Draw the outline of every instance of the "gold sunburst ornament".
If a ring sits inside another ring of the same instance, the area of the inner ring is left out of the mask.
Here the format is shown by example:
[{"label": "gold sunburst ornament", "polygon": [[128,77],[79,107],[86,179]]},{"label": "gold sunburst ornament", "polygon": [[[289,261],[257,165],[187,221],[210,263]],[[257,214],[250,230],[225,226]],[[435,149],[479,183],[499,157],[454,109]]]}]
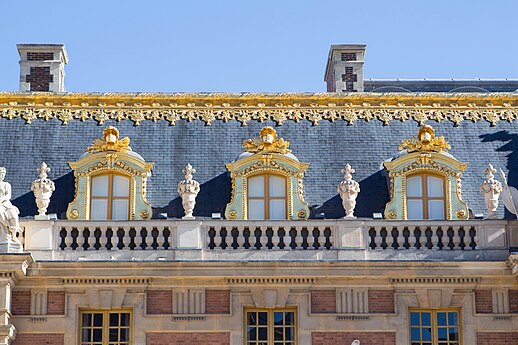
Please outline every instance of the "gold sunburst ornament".
[{"label": "gold sunburst ornament", "polygon": [[403,150],[406,149],[408,153],[419,151],[445,152],[451,147],[444,137],[436,137],[434,133],[434,129],[429,125],[423,125],[419,130],[417,136],[410,138],[412,139],[403,140],[399,146],[399,150]]},{"label": "gold sunburst ornament", "polygon": [[243,147],[247,152],[254,153],[261,153],[259,152],[286,154],[292,152],[288,148],[290,143],[281,138],[277,139],[277,134],[275,130],[269,126],[265,126],[260,132],[260,138],[248,139],[243,142]]},{"label": "gold sunburst ornament", "polygon": [[108,126],[103,132],[104,138],[94,140],[91,146],[86,149],[86,152],[94,153],[107,151],[124,152],[132,151],[131,147],[129,146],[130,140],[127,136],[119,141],[119,131],[114,126]]}]

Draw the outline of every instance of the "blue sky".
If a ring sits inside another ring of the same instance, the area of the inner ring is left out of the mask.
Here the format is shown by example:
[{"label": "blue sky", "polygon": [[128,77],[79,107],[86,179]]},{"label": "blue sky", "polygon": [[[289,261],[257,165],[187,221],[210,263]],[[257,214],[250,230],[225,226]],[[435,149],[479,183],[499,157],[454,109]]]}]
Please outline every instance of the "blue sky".
[{"label": "blue sky", "polygon": [[3,7],[2,27],[0,31],[0,91],[18,91],[19,70],[16,43],[65,43],[70,60],[66,68],[66,91],[82,92],[95,91],[147,91],[151,92],[230,91],[274,92],[291,91],[325,92],[323,78],[325,65],[330,43],[367,43],[365,78],[518,78],[518,1],[437,0],[429,1],[294,1],[290,0],[232,1],[101,1],[95,0],[81,1],[25,0],[6,2]]}]

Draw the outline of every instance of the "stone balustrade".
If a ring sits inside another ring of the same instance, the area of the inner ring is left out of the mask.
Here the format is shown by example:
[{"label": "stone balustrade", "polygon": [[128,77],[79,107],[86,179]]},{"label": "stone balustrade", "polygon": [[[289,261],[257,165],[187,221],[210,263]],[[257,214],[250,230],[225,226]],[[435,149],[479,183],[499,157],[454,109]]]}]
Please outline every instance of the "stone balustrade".
[{"label": "stone balustrade", "polygon": [[[191,253],[187,258],[218,259],[237,253],[252,252],[272,253],[279,252],[320,252],[322,259],[379,259],[406,253],[435,253],[436,258],[441,255],[451,257],[470,252],[480,256],[480,251],[495,251],[501,254],[508,253],[510,247],[517,246],[518,232],[518,222],[501,220],[435,221],[413,221],[362,220],[258,221],[196,220],[111,221],[22,221],[25,250],[31,252],[75,253],[156,252],[176,252],[171,258],[179,258]],[[304,258],[314,257],[309,254]],[[199,255],[194,252],[206,253]]]}]

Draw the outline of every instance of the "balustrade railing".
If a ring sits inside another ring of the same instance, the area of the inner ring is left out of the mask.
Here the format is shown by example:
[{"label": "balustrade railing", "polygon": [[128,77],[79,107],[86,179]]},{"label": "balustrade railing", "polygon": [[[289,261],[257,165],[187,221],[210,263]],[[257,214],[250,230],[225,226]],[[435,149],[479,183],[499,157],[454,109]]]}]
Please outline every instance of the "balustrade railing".
[{"label": "balustrade railing", "polygon": [[61,250],[147,250],[168,249],[172,247],[172,234],[171,227],[162,222],[127,222],[113,225],[109,222],[58,222],[56,228],[58,236],[58,248]]},{"label": "balustrade railing", "polygon": [[368,237],[367,246],[370,249],[375,249],[390,250],[388,249],[400,250],[419,249],[424,250],[428,249],[449,250],[473,250],[479,248],[478,230],[476,225],[468,222],[464,223],[444,223],[431,222],[428,224],[414,224],[407,222],[402,222],[396,225],[389,223],[381,224],[373,226],[366,225],[366,229]]},{"label": "balustrade railing", "polygon": [[252,223],[248,225],[244,222],[235,225],[228,222],[226,223],[220,223],[208,226],[207,247],[212,250],[217,249],[229,250],[246,249],[258,250],[287,249],[296,249],[309,250],[313,249],[328,250],[334,248],[335,230],[336,225],[318,225],[313,222],[304,223],[300,222],[294,222],[285,224],[272,222],[268,223],[256,224]]},{"label": "balustrade railing", "polygon": [[[47,228],[37,221],[23,222],[24,235],[19,237],[25,241],[26,250],[92,251],[200,249],[223,252],[249,250],[259,251],[278,250],[322,250],[327,251],[337,249],[365,250],[377,252],[382,251],[470,251],[484,249],[493,249],[504,250],[510,247],[510,222],[503,220],[435,221],[340,220],[276,221],[247,221],[201,220],[190,221],[174,220],[154,220],[148,221],[49,221]],[[516,227],[518,222],[514,222],[512,227]]]}]

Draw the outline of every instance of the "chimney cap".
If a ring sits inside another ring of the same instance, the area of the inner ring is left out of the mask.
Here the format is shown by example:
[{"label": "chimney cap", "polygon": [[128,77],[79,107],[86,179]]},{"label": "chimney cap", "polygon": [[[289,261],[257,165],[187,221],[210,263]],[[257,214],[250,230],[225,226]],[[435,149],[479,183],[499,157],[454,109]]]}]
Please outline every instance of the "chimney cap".
[{"label": "chimney cap", "polygon": [[358,43],[356,44],[331,44],[329,52],[326,67],[324,77],[324,81],[326,81],[331,62],[332,60],[333,52],[339,50],[349,51],[353,50],[358,51],[365,51],[367,44]]},{"label": "chimney cap", "polygon": [[68,62],[68,57],[65,46],[64,44],[17,44],[18,54],[19,52],[20,58],[21,56],[23,51],[31,51],[54,52],[61,52],[61,55],[63,59],[63,61],[66,65]]}]

